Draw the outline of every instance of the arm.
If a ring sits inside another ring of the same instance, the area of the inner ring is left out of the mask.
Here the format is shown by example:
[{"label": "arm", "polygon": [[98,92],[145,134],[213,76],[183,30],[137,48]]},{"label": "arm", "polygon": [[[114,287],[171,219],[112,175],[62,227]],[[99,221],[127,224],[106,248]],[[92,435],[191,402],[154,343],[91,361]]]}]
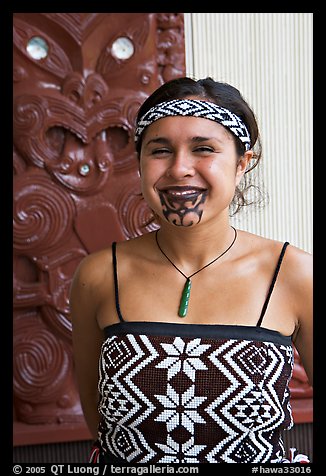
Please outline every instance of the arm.
[{"label": "arm", "polygon": [[294,285],[293,292],[293,301],[295,306],[298,323],[298,330],[295,337],[294,344],[299,354],[310,384],[313,385],[313,284],[312,261],[312,255],[292,247],[291,259],[292,277]]},{"label": "arm", "polygon": [[76,375],[82,407],[86,422],[94,439],[97,439],[97,430],[100,417],[97,409],[98,401],[98,368],[100,352],[103,339],[103,334],[97,323],[96,314],[99,299],[96,290],[96,282],[98,278],[90,255],[82,261],[77,270],[73,279],[70,296],[70,304],[72,324],[73,351]]}]

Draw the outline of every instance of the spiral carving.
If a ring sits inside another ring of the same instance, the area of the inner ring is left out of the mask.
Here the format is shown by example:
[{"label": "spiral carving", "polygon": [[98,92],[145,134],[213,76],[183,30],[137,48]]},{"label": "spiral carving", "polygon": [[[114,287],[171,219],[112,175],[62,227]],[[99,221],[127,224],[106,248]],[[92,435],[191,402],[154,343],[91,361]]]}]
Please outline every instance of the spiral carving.
[{"label": "spiral carving", "polygon": [[47,101],[34,95],[29,95],[25,94],[16,98],[14,102],[13,112],[14,132],[14,143],[21,155],[25,157],[34,164],[39,167],[43,167],[45,159],[48,155],[43,139],[43,130],[48,120],[47,113]]},{"label": "spiral carving", "polygon": [[22,315],[19,320],[19,328],[15,331],[14,348],[14,387],[15,397],[32,404],[37,404],[55,401],[61,393],[71,366],[71,360],[68,349],[65,346],[57,337],[41,325],[38,318],[30,313],[29,315]]},{"label": "spiral carving", "polygon": [[47,252],[48,253],[56,247],[60,242],[68,239],[72,232],[72,228],[71,224],[73,220],[75,212],[74,204],[69,195],[59,188],[48,178],[44,176],[33,174],[26,174],[23,176],[18,176],[14,182],[15,195],[14,208],[14,222],[13,226],[14,234],[14,248],[20,252],[31,253],[36,255]]},{"label": "spiral carving", "polygon": [[157,229],[157,225],[152,220],[153,214],[144,200],[139,190],[139,187],[135,187],[130,190],[129,188],[120,196],[117,202],[117,206],[118,214],[123,232],[128,240],[129,239],[138,236],[150,231]]},{"label": "spiral carving", "polygon": [[13,113],[14,111],[14,121],[15,127],[19,133],[19,135],[28,134],[32,135],[37,133],[43,126],[44,121],[46,116],[45,112],[45,108],[43,103],[40,99],[33,95],[23,95],[15,99]]},{"label": "spiral carving", "polygon": [[71,343],[72,334],[71,336],[72,327],[70,319],[68,314],[59,311],[55,309],[51,306],[42,306],[41,312],[45,323],[56,332],[54,333],[56,334],[58,333]]}]

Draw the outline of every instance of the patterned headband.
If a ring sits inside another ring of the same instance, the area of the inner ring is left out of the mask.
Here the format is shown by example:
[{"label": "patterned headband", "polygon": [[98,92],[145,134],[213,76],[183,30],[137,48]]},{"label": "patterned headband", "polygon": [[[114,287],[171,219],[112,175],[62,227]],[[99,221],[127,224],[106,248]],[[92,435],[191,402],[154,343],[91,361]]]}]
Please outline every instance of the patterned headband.
[{"label": "patterned headband", "polygon": [[219,106],[212,102],[188,99],[176,99],[157,104],[147,111],[141,118],[137,124],[135,135],[135,142],[137,143],[145,128],[147,127],[157,120],[170,116],[193,116],[208,119],[219,123],[226,127],[244,143],[246,151],[250,149],[250,136],[247,128],[242,120],[238,116],[227,109]]}]

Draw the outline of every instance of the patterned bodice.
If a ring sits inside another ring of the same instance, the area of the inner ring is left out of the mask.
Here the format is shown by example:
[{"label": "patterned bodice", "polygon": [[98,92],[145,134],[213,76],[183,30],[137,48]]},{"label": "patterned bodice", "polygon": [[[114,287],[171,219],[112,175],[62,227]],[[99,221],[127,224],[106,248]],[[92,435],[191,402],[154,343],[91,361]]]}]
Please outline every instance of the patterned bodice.
[{"label": "patterned bodice", "polygon": [[132,463],[216,463],[220,462],[239,463],[277,462],[284,452],[282,438],[283,430],[291,428],[293,424],[289,400],[290,396],[288,386],[293,367],[293,354],[291,337],[282,336],[279,332],[252,326],[178,324],[145,322],[121,322],[105,328],[105,339],[102,346],[99,368],[100,415],[99,440],[104,453]]}]

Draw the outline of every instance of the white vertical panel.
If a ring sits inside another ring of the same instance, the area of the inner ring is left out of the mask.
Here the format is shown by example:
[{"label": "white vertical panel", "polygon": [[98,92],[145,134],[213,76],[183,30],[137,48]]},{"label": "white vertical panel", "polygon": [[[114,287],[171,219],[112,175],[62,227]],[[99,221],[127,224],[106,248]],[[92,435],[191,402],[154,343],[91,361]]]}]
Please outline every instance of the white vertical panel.
[{"label": "white vertical panel", "polygon": [[232,218],[232,222],[238,227],[264,236],[283,241],[287,240],[299,247],[312,252],[312,89],[312,13],[185,13],[186,62],[187,74],[197,79],[203,77],[210,76],[219,81],[227,82],[238,88],[255,112],[260,128],[263,147],[263,158],[257,180],[262,180],[269,195],[269,202],[262,211],[251,207]]}]

